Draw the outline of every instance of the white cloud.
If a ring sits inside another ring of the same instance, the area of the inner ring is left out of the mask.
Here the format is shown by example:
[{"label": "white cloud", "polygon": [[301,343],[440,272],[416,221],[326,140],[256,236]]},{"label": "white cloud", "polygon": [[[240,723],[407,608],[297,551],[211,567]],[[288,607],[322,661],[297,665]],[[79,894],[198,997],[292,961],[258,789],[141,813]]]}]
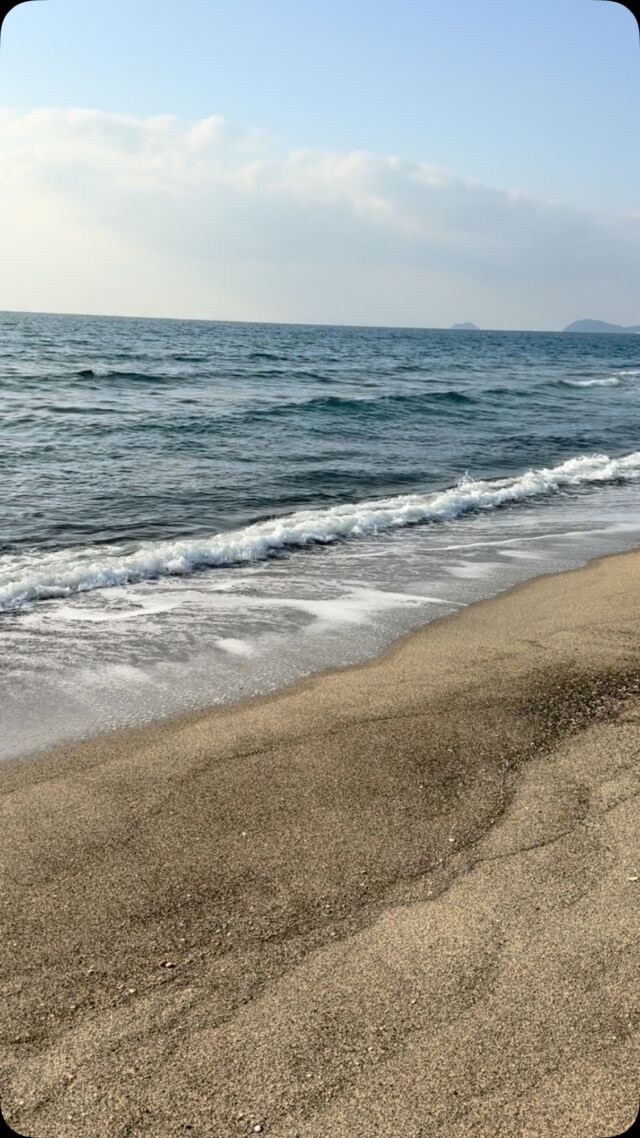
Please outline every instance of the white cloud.
[{"label": "white cloud", "polygon": [[169,115],[143,120],[95,111],[42,109],[23,115],[0,111],[0,204],[3,222],[0,243],[0,307],[250,319],[447,325],[461,318],[499,327],[556,327],[585,314],[636,324],[640,319],[640,216],[601,215],[464,180],[434,167],[358,151],[342,155],[309,150],[275,154],[263,134],[237,130],[215,115],[188,128]]}]

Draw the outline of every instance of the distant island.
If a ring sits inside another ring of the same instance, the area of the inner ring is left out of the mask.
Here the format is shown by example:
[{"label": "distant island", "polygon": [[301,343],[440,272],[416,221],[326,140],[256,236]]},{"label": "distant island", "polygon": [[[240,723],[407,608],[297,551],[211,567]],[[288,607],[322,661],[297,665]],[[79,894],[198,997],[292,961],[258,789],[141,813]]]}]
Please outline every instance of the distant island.
[{"label": "distant island", "polygon": [[640,334],[640,325],[632,326],[625,326],[592,319],[581,319],[570,324],[563,329],[564,332],[603,333],[625,333]]},{"label": "distant island", "polygon": [[470,322],[463,322],[461,323],[457,323],[452,326],[452,330],[481,330],[474,323]]}]

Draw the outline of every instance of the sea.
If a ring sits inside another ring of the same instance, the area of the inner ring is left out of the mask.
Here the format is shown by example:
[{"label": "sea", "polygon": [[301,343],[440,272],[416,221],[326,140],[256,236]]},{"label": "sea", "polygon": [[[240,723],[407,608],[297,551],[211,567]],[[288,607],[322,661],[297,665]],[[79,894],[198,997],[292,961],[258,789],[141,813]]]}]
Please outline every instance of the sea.
[{"label": "sea", "polygon": [[80,737],[272,691],[301,677],[369,658],[406,632],[533,576],[579,566],[592,557],[640,543],[640,336],[285,325],[12,313],[0,314],[0,758],[31,754]]}]

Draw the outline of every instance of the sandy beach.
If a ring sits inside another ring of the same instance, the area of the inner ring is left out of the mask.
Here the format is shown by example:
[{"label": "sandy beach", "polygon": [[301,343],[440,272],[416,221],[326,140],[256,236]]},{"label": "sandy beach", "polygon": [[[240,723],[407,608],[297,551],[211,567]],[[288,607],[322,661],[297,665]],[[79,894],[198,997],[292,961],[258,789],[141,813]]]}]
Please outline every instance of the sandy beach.
[{"label": "sandy beach", "polygon": [[639,999],[640,859],[637,798],[640,791],[640,553],[594,561],[583,570],[535,580],[427,627],[365,666],[329,673],[268,698],[92,740],[2,767],[2,1108],[12,1127],[33,1138],[201,1138],[265,1134],[278,1138],[521,1138],[606,1138],[630,1127],[640,1103]]}]

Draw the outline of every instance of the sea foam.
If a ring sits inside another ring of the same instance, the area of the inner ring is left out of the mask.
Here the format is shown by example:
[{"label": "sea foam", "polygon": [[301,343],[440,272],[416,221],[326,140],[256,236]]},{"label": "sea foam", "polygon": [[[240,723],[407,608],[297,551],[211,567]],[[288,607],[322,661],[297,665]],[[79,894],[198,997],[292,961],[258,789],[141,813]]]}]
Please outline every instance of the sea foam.
[{"label": "sea foam", "polygon": [[575,380],[567,379],[562,381],[565,385],[575,387],[585,388],[596,387],[602,387],[619,386],[620,382],[620,378],[615,375],[613,376],[580,380]]},{"label": "sea foam", "polygon": [[612,375],[604,377],[596,377],[579,380],[564,378],[560,382],[566,386],[585,388],[594,387],[604,387],[619,386],[626,379],[640,377],[640,370],[634,369],[624,369],[616,372]]},{"label": "sea foam", "polygon": [[454,487],[436,492],[410,494],[297,512],[206,538],[144,543],[133,549],[121,545],[64,550],[49,554],[7,558],[0,566],[0,613],[19,612],[39,601],[66,597],[95,590],[172,576],[186,576],[199,570],[259,562],[296,550],[364,537],[371,537],[411,525],[446,522],[470,512],[487,511],[595,483],[632,481],[640,478],[640,450],[617,458],[601,454],[579,455],[554,467],[534,469],[509,478],[478,480],[465,475]]}]

